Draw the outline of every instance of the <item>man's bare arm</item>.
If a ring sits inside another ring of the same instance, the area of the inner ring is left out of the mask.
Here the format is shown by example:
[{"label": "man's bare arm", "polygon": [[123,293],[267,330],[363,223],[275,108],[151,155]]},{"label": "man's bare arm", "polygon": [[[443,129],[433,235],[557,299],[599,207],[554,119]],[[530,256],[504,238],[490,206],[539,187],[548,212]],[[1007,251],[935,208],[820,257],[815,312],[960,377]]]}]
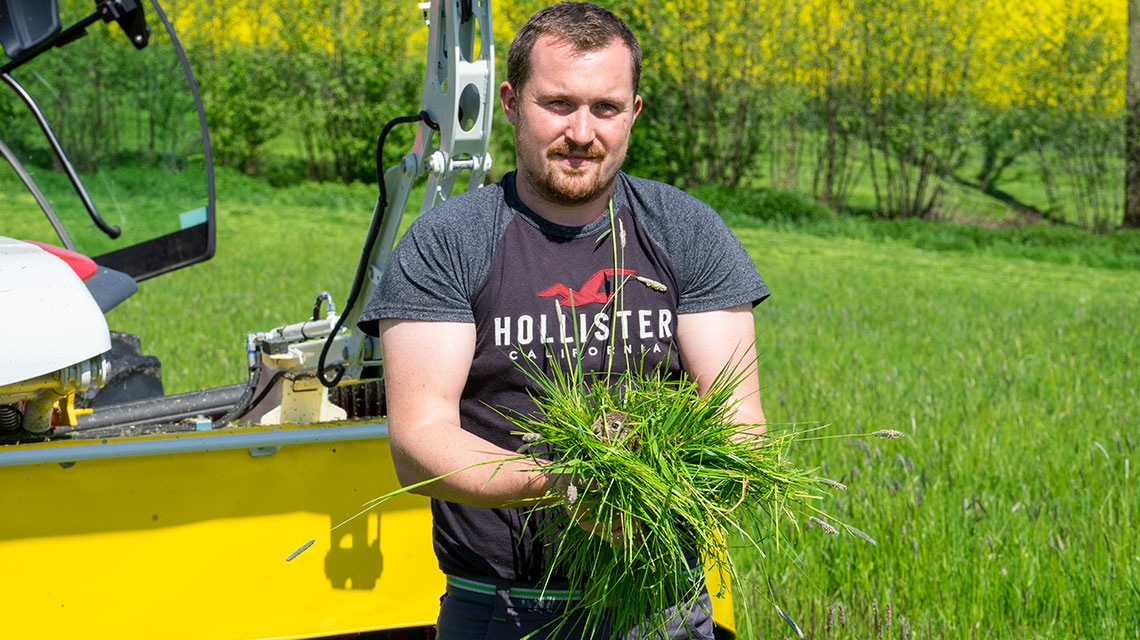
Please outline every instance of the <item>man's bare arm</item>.
[{"label": "man's bare arm", "polygon": [[695,379],[699,390],[702,394],[707,391],[717,376],[726,371],[742,376],[733,394],[737,401],[736,421],[743,425],[757,425],[749,429],[755,433],[763,433],[765,420],[761,404],[755,348],[755,323],[751,305],[746,304],[728,309],[707,312],[679,314],[677,325],[677,342],[682,365],[689,377]]},{"label": "man's bare arm", "polygon": [[380,327],[384,363],[390,446],[398,478],[405,487],[473,465],[477,466],[417,488],[414,492],[454,502],[487,507],[509,506],[521,500],[543,496],[553,481],[553,476],[536,471],[539,465],[530,459],[498,463],[504,459],[518,457],[517,453],[497,446],[460,428],[459,402],[472,362],[475,345],[475,326],[469,323],[381,320]]}]

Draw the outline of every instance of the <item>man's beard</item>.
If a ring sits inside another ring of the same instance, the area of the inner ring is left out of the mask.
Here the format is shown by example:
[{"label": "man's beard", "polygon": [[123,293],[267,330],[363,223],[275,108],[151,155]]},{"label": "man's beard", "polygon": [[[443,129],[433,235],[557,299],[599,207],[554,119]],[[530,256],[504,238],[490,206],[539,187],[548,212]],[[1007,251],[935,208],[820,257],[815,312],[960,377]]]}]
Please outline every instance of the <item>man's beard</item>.
[{"label": "man's beard", "polygon": [[[584,151],[571,148],[563,139],[548,148],[545,153],[546,162],[538,166],[527,169],[528,179],[544,198],[552,202],[566,206],[574,206],[591,202],[606,192],[613,185],[616,173],[606,176],[604,163],[607,155],[605,150],[594,144]],[[558,171],[552,162],[557,155],[572,155],[590,158],[595,161],[588,166],[578,170]]]}]

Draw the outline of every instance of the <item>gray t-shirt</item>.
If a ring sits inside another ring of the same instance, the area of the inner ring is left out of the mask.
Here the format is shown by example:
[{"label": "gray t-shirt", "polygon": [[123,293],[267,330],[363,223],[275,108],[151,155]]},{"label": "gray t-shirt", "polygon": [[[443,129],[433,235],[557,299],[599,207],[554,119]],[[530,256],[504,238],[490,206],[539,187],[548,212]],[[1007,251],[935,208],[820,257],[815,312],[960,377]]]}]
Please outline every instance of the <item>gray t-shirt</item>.
[{"label": "gray t-shirt", "polygon": [[[548,373],[555,367],[580,366],[583,371],[618,374],[630,367],[664,367],[674,378],[682,374],[674,340],[677,314],[716,310],[764,300],[770,293],[746,251],[712,208],[676,188],[619,173],[610,214],[581,228],[552,224],[530,211],[518,198],[512,172],[499,183],[453,197],[415,221],[398,244],[358,326],[375,336],[378,318],[471,322],[476,325],[476,350],[460,406],[462,428],[511,451],[522,445],[506,415],[534,415],[534,385],[524,370],[524,363],[534,363]],[[432,500],[435,549],[444,574],[533,582],[545,578],[546,543],[538,534],[547,524],[526,509],[489,509]]]}]

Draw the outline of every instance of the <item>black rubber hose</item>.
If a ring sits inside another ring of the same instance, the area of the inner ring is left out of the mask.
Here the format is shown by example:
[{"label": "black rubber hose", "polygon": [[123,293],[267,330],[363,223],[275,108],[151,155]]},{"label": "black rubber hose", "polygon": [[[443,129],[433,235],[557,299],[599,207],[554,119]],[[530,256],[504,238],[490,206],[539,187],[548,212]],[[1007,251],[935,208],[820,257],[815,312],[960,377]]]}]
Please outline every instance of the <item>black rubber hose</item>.
[{"label": "black rubber hose", "polygon": [[324,343],[317,363],[317,376],[323,386],[330,388],[337,386],[344,375],[345,370],[342,364],[335,365],[336,374],[330,381],[325,376],[327,354],[335,338],[342,328],[350,311],[355,305],[362,289],[369,265],[369,256],[380,232],[388,208],[387,195],[383,165],[383,145],[390,132],[396,125],[423,121],[430,128],[438,131],[439,127],[426,111],[421,111],[419,114],[394,118],[385,125],[378,137],[376,155],[377,176],[379,188],[378,213],[374,218],[369,228],[351,288],[343,310],[336,324]]}]

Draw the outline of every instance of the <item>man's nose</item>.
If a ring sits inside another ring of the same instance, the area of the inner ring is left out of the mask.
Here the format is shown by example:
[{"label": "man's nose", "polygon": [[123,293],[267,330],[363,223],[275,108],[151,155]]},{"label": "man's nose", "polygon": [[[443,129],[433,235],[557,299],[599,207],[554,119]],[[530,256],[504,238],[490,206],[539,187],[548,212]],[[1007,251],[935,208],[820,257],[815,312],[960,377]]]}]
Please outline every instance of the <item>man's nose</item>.
[{"label": "man's nose", "polygon": [[565,135],[568,141],[572,144],[580,146],[590,146],[594,139],[594,128],[593,117],[588,108],[583,107],[576,110],[569,115],[567,119]]}]

